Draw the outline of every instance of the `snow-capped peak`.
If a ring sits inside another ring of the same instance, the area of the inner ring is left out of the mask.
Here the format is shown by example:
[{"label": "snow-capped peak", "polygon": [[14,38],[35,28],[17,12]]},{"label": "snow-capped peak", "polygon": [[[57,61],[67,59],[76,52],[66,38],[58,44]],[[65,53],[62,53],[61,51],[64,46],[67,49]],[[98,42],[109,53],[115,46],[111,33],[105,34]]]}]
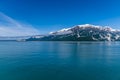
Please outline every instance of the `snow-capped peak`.
[{"label": "snow-capped peak", "polygon": [[80,27],[87,27],[85,28],[90,27],[92,27],[99,28],[103,26],[98,26],[90,24],[84,24],[82,25],[77,25]]},{"label": "snow-capped peak", "polygon": [[114,29],[109,26],[101,26],[89,24],[85,24],[81,25],[77,25],[77,27],[81,28],[85,28],[83,29],[88,28],[96,28],[101,30],[110,31],[120,31],[120,30]]}]

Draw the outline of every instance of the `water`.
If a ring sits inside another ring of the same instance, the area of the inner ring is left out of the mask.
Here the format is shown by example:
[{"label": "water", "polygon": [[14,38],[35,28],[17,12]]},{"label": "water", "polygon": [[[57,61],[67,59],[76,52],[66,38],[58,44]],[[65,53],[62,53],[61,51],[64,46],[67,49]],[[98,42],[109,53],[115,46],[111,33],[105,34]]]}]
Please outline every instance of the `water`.
[{"label": "water", "polygon": [[120,42],[0,42],[0,80],[120,80]]}]

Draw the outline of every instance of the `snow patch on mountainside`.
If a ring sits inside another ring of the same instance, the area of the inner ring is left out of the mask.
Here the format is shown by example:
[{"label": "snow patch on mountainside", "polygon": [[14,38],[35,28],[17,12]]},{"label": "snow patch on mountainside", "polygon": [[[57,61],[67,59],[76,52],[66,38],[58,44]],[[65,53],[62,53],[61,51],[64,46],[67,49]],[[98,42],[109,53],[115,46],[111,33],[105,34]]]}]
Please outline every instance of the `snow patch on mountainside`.
[{"label": "snow patch on mountainside", "polygon": [[63,29],[62,29],[58,31],[54,32],[51,32],[48,34],[53,35],[58,35],[69,34],[73,32],[70,30],[72,28],[65,28]]}]

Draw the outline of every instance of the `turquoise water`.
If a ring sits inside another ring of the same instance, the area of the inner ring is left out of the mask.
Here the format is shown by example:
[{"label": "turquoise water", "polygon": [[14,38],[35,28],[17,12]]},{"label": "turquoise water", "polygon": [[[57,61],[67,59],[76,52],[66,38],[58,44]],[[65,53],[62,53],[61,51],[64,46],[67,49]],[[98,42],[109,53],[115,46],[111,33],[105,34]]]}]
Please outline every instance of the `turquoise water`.
[{"label": "turquoise water", "polygon": [[0,80],[120,80],[120,42],[0,42]]}]

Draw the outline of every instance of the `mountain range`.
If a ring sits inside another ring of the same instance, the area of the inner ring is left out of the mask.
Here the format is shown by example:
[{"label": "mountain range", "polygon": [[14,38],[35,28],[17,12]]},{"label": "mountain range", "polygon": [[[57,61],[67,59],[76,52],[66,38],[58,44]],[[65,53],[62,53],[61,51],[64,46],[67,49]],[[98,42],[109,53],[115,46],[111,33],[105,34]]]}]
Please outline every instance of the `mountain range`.
[{"label": "mountain range", "polygon": [[28,41],[120,41],[120,30],[114,29],[111,28],[106,26],[107,27],[98,26],[89,24],[85,24],[83,25],[79,25],[69,28],[65,28],[58,31],[52,32],[51,32],[47,35],[39,35],[33,36],[28,39],[25,40]]}]

